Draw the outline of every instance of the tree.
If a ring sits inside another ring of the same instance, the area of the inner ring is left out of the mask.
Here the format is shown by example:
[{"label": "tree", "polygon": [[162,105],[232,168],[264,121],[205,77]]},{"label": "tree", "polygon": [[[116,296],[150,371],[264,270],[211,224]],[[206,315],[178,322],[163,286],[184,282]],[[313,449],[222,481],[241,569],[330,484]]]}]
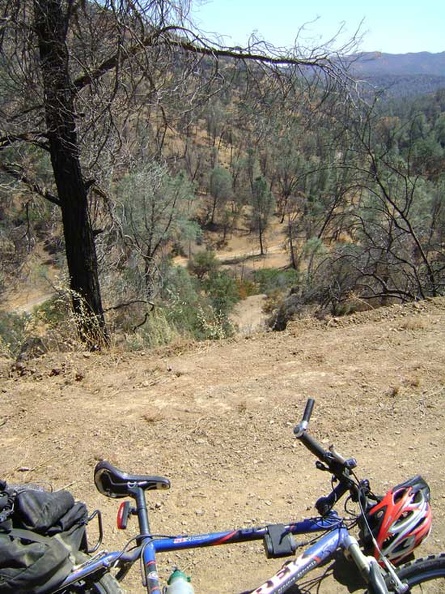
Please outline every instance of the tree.
[{"label": "tree", "polygon": [[[105,322],[99,283],[98,262],[95,240],[100,229],[95,227],[93,202],[105,197],[102,186],[109,187],[115,166],[123,166],[134,148],[131,130],[149,120],[147,144],[136,150],[159,158],[170,122],[166,104],[173,111],[188,111],[217,92],[222,85],[218,64],[223,60],[232,59],[241,65],[246,80],[258,81],[257,90],[267,81],[285,96],[305,81],[311,85],[321,85],[327,91],[346,82],[341,62],[329,57],[334,53],[323,47],[305,52],[298,46],[284,53],[254,38],[247,48],[229,48],[206,39],[186,22],[188,6],[179,1],[155,1],[144,4],[129,2],[85,2],[73,0],[13,0],[2,6],[0,45],[2,76],[0,151],[2,155],[1,169],[32,191],[60,207],[73,306],[77,317],[80,336],[90,348],[97,348],[106,337]],[[49,185],[43,185],[32,166],[32,152],[45,152],[50,155],[53,178]]]},{"label": "tree", "polygon": [[[348,165],[350,173],[348,191],[351,207],[344,208],[343,235],[348,240],[339,242],[331,250],[326,260],[331,280],[337,275],[336,291],[331,288],[330,293],[338,304],[346,298],[348,293],[355,292],[360,299],[384,305],[396,301],[410,301],[438,295],[443,292],[445,277],[445,255],[442,242],[443,200],[440,196],[440,184],[434,183],[419,175],[411,166],[416,157],[413,147],[414,143],[409,143],[406,153],[388,149],[387,131],[380,137],[381,127],[375,124],[372,110],[357,124],[354,143],[357,154],[355,160],[350,160]],[[392,133],[392,137],[401,136],[396,128]],[[417,137],[418,127],[409,127]]]},{"label": "tree", "polygon": [[265,238],[264,236],[272,213],[275,205],[274,198],[265,179],[261,176],[255,179],[253,183],[251,205],[252,207],[251,222],[253,229],[257,232],[260,246],[260,254],[265,255]]},{"label": "tree", "polygon": [[208,250],[198,252],[193,258],[191,258],[188,264],[188,271],[201,281],[205,278],[217,274],[220,268],[220,263],[217,258],[215,252]]},{"label": "tree", "polygon": [[233,182],[232,177],[229,171],[223,167],[217,166],[211,171],[210,178],[210,194],[212,199],[210,217],[210,224],[214,225],[215,216],[217,209],[222,209],[225,205],[233,196]]},{"label": "tree", "polygon": [[144,281],[146,300],[151,301],[155,292],[157,275],[160,261],[168,243],[195,239],[198,231],[196,224],[192,220],[195,214],[196,203],[193,186],[182,173],[172,178],[165,165],[153,163],[125,176],[119,186],[117,197],[120,201],[119,217],[125,239],[134,259],[139,259],[142,263],[142,277]]}]

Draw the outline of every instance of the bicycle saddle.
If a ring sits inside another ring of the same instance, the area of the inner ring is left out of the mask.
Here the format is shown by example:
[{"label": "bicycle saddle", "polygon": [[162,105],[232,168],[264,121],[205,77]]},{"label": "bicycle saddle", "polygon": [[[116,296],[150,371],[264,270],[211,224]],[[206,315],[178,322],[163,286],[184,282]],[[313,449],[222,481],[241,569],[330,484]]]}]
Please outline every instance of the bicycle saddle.
[{"label": "bicycle saddle", "polygon": [[121,498],[134,495],[131,488],[138,487],[144,490],[156,490],[169,489],[171,485],[169,479],[160,476],[144,475],[132,475],[118,469],[108,462],[104,460],[97,463],[94,472],[94,481],[99,492],[108,497],[115,498]]}]

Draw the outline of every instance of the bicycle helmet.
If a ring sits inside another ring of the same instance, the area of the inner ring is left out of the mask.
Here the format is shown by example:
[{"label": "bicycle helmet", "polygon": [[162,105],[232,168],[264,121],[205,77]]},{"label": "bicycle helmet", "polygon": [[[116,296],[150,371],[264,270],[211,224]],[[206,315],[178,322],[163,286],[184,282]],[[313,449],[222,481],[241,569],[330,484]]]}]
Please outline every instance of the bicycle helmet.
[{"label": "bicycle helmet", "polygon": [[393,488],[376,504],[369,509],[366,515],[367,522],[377,543],[378,547],[373,543],[373,553],[377,560],[383,555],[394,564],[398,564],[401,560],[405,558],[430,534],[432,523],[432,516],[430,504],[430,490],[428,485],[421,476],[416,476]]}]

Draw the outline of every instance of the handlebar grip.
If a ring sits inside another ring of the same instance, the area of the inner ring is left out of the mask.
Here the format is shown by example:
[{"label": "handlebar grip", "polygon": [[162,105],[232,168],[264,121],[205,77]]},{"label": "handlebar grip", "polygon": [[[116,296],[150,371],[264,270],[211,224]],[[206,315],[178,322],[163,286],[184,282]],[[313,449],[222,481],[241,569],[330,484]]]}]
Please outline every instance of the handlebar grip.
[{"label": "handlebar grip", "polygon": [[310,435],[305,432],[304,431],[301,435],[297,436],[307,449],[313,454],[321,461],[325,463],[328,462],[327,456],[329,453],[325,451],[321,444]]},{"label": "handlebar grip", "polygon": [[302,422],[308,424],[309,421],[315,404],[315,400],[313,398],[309,398],[307,401],[305,409],[303,415]]},{"label": "handlebar grip", "polygon": [[310,418],[311,417],[315,402],[315,400],[310,397],[307,401],[301,422],[294,428],[294,434],[299,438],[306,432]]}]

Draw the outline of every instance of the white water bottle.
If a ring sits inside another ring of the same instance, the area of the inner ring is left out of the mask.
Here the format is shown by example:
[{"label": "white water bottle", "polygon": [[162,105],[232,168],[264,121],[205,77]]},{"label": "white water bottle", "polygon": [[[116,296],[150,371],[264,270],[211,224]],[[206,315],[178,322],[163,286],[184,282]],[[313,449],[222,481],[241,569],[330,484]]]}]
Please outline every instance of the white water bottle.
[{"label": "white water bottle", "polygon": [[190,582],[190,578],[186,576],[183,572],[178,569],[175,569],[168,580],[168,586],[164,589],[164,594],[194,594],[194,589]]}]

